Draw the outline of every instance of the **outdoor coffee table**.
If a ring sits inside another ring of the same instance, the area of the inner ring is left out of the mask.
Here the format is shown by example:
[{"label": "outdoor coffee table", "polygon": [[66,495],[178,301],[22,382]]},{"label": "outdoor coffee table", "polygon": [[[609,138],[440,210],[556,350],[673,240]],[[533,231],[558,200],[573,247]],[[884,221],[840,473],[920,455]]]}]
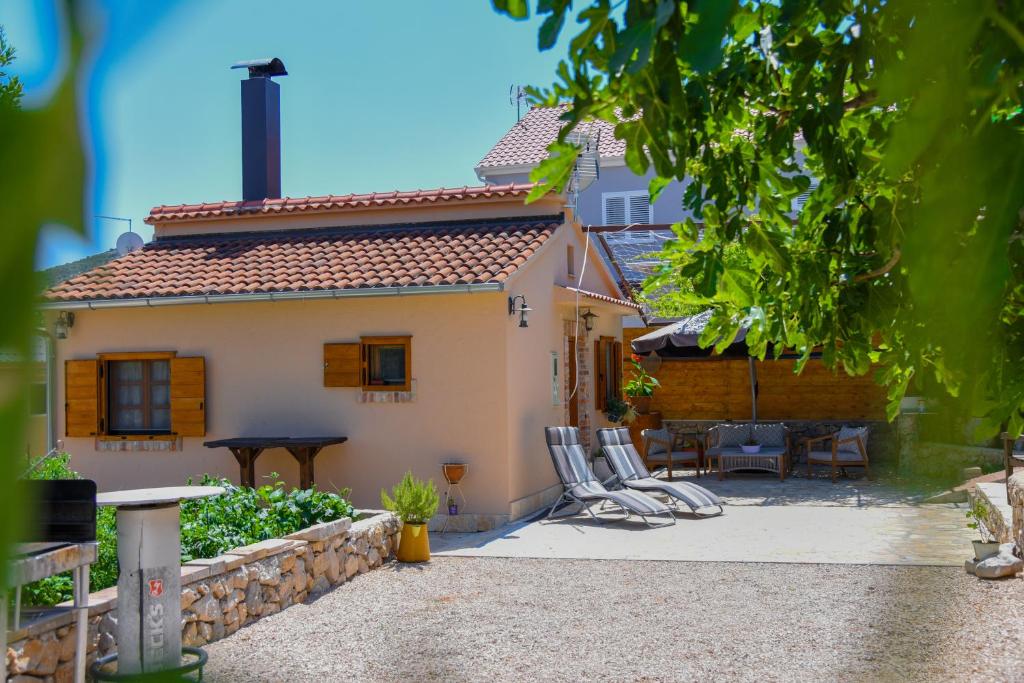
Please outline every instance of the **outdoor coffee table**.
[{"label": "outdoor coffee table", "polygon": [[786,449],[782,447],[762,447],[758,453],[751,454],[745,453],[739,447],[724,447],[717,456],[719,462],[718,479],[723,479],[726,471],[749,470],[761,471],[778,474],[781,481],[785,479],[787,466]]}]

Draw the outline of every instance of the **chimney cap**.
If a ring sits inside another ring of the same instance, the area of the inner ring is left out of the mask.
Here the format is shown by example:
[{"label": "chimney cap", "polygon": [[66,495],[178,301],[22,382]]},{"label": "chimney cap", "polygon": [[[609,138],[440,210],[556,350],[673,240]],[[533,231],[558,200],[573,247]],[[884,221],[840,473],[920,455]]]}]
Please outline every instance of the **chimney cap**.
[{"label": "chimney cap", "polygon": [[284,76],[288,75],[283,62],[280,58],[267,58],[241,61],[233,64],[230,69],[247,68],[249,73],[249,78],[269,78],[277,76]]}]

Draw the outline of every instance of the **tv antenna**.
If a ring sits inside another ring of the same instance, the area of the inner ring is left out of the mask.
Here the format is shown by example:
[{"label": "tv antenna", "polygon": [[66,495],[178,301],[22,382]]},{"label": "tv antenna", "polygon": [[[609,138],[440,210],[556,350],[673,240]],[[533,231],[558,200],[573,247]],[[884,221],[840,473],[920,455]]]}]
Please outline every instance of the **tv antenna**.
[{"label": "tv antenna", "polygon": [[514,84],[510,86],[509,95],[509,103],[516,106],[517,114],[517,122],[521,120],[523,107],[528,104],[528,96],[524,87]]},{"label": "tv antenna", "polygon": [[600,131],[597,127],[589,124],[580,124],[566,136],[566,141],[578,147],[579,151],[575,164],[566,189],[571,209],[577,214],[579,194],[599,178],[599,153]]},{"label": "tv antenna", "polygon": [[128,223],[128,231],[119,235],[116,241],[115,248],[120,257],[130,252],[140,249],[144,246],[144,239],[138,234],[133,232],[132,225],[132,219],[130,218],[102,215],[96,215],[95,218],[100,219],[119,221]]}]

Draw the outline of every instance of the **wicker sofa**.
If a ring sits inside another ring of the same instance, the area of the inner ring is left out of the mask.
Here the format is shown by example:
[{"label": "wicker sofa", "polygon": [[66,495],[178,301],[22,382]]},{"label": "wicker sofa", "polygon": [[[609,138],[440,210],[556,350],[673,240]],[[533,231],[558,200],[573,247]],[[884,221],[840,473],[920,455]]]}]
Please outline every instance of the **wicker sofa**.
[{"label": "wicker sofa", "polygon": [[[783,423],[724,423],[712,427],[708,430],[705,445],[705,456],[717,467],[719,479],[723,479],[726,472],[741,470],[754,470],[777,474],[783,481],[791,466],[791,437],[788,429]],[[756,453],[744,453],[741,446],[751,437],[760,445],[760,451]]]}]

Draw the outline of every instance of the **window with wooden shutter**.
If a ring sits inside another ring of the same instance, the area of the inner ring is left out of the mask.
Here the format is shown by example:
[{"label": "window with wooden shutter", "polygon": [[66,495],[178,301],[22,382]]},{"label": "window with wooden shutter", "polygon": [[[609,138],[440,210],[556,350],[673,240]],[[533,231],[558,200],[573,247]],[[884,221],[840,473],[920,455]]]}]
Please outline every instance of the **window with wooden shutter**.
[{"label": "window with wooden shutter", "polygon": [[69,437],[83,437],[94,436],[100,433],[100,388],[99,361],[95,359],[88,360],[65,360],[65,435]]},{"label": "window with wooden shutter", "polygon": [[367,391],[411,391],[411,336],[375,336],[361,338],[361,364],[362,390]]},{"label": "window with wooden shutter", "polygon": [[599,410],[605,410],[607,406],[607,364],[605,361],[605,343],[601,340],[595,340],[594,345],[594,353],[595,385],[594,389],[595,407]]},{"label": "window with wooden shutter", "polygon": [[205,357],[177,357],[170,359],[170,426],[173,433],[179,436],[205,436]]},{"label": "window with wooden shutter", "polygon": [[622,344],[616,340],[612,345],[611,360],[613,371],[613,379],[611,391],[611,395],[622,400]]},{"label": "window with wooden shutter", "polygon": [[324,345],[324,387],[361,387],[361,368],[360,343],[329,343]]},{"label": "window with wooden shutter", "polygon": [[139,436],[148,439],[170,439],[182,436],[205,436],[205,359],[201,357],[176,357],[176,352],[118,352],[101,354],[95,359],[65,361],[65,432],[68,437],[94,436],[105,439],[131,439]]}]

